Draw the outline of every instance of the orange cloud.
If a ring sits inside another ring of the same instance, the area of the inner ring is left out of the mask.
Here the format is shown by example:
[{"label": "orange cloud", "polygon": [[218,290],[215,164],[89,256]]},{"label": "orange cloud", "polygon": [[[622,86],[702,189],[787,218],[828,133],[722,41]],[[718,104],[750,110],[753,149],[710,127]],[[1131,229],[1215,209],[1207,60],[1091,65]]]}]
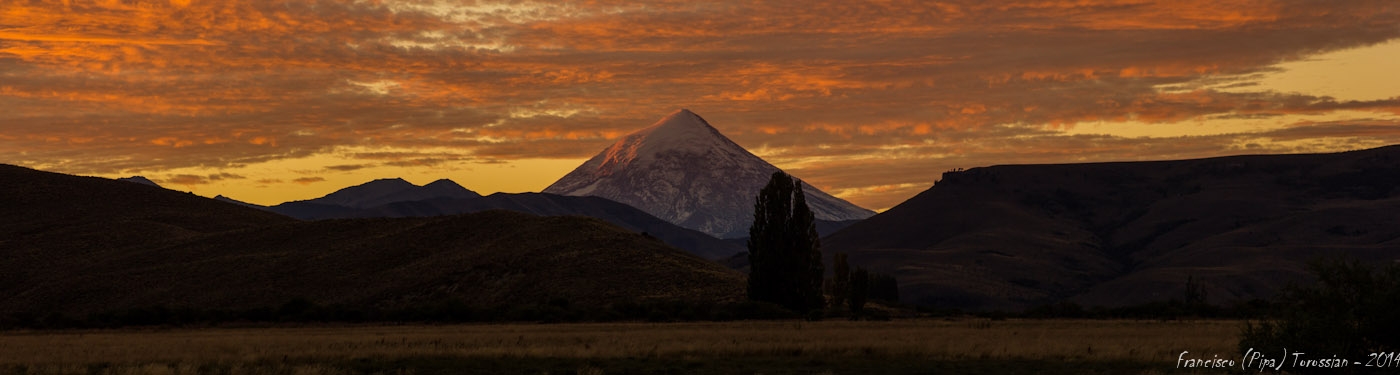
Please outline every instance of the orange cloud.
[{"label": "orange cloud", "polygon": [[149,45],[215,45],[215,43],[205,40],[198,39],[182,40],[146,38],[125,38],[92,36],[68,34],[44,35],[28,34],[4,31],[0,31],[0,40],[25,41],[48,42],[62,42],[92,44],[126,44]]},{"label": "orange cloud", "polygon": [[[681,106],[695,110],[743,146],[784,149],[783,159],[845,160],[807,169],[814,183],[848,190],[880,208],[909,188],[872,188],[930,182],[934,172],[984,163],[1208,156],[1250,143],[1271,151],[1330,150],[1343,138],[1363,145],[1392,140],[1392,131],[1372,125],[1400,116],[1397,100],[1343,101],[1308,93],[1218,91],[1218,87],[1248,87],[1251,76],[1273,72],[1275,64],[1330,51],[1374,45],[1400,37],[1400,7],[1390,0],[1196,0],[1174,1],[1108,0],[810,2],[655,2],[642,5],[630,1],[467,3],[399,0],[302,2],[115,1],[111,2],[5,2],[0,15],[0,107],[15,109],[0,112],[0,160],[68,172],[89,174],[239,166],[326,153],[342,147],[453,150],[386,155],[363,154],[315,168],[356,173],[348,165],[424,167],[455,161],[587,157],[617,138]],[[1090,122],[1106,126],[1146,123],[1167,129],[1238,117],[1308,125],[1290,133],[1241,127],[1238,137],[1213,138],[1206,146],[1183,146],[1161,139],[1075,137],[1062,131]],[[1339,112],[1362,118],[1352,126],[1330,122]],[[259,180],[315,183],[292,176],[251,176]],[[209,174],[189,174],[178,181],[193,185]]]},{"label": "orange cloud", "polygon": [[160,183],[190,187],[196,185],[201,185],[223,180],[240,180],[248,178],[240,175],[229,173],[221,173],[205,175],[181,174],[171,175],[163,179],[155,180]]},{"label": "orange cloud", "polygon": [[178,148],[193,145],[195,142],[187,140],[183,140],[173,137],[162,137],[150,141],[150,143],[154,145],[165,146],[169,146]]},{"label": "orange cloud", "polygon": [[292,180],[292,182],[304,185],[308,185],[314,183],[326,181],[325,178],[319,177],[303,177]]}]

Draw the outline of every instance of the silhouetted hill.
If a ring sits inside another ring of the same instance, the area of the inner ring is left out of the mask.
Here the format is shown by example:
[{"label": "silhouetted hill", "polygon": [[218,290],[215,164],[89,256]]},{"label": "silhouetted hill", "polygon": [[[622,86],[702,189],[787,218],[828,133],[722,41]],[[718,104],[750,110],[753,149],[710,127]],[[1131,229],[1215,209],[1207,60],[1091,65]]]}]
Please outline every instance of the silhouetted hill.
[{"label": "silhouetted hill", "polygon": [[437,199],[426,201],[394,203],[368,210],[373,216],[404,217],[446,215],[477,212],[495,209],[502,209],[544,216],[584,216],[597,218],[634,232],[650,235],[668,244],[708,259],[720,259],[746,250],[741,246],[735,246],[729,242],[717,239],[701,232],[677,226],[633,207],[603,198],[590,196],[566,196],[542,193],[497,193],[485,197],[470,199]]},{"label": "silhouetted hill", "polygon": [[1400,146],[1332,154],[1242,156],[1179,161],[1053,165],[1007,165],[948,172],[934,187],[891,209],[823,239],[825,253],[848,252],[853,263],[898,275],[904,301],[968,308],[1017,308],[1063,300],[1084,304],[1114,306],[1181,298],[1188,276],[1200,281],[1214,304],[1268,296],[1280,287],[1305,276],[1305,262],[1320,256],[1344,255],[1371,261],[1391,262],[1400,256]]},{"label": "silhouetted hill", "polygon": [[0,259],[0,313],[79,314],[156,306],[202,309],[241,309],[279,305],[297,297],[316,303],[356,306],[406,306],[447,297],[484,305],[534,304],[559,297],[580,305],[646,299],[727,300],[743,296],[742,274],[594,218],[546,217],[503,211],[429,218],[330,220],[304,222],[263,211],[158,188],[106,179],[69,176],[0,165]]},{"label": "silhouetted hill", "polygon": [[242,206],[264,210],[267,208],[264,206],[258,205],[237,200],[221,195],[217,195],[211,199],[213,200],[227,203],[230,203]]},{"label": "silhouetted hill", "polygon": [[329,220],[288,223],[260,229],[222,233],[182,242],[126,251],[30,286],[26,293],[4,303],[6,308],[37,307],[44,311],[91,312],[115,308],[160,306],[217,309],[275,306],[295,298],[305,298],[320,304],[379,307],[424,304],[453,298],[486,306],[541,303],[558,297],[580,305],[648,299],[729,300],[742,296],[742,274],[595,219],[572,217],[543,217],[507,211],[490,211],[470,215],[421,218]]},{"label": "silhouetted hill", "polygon": [[181,237],[291,222],[290,218],[256,209],[235,206],[196,196],[144,184],[102,178],[65,175],[0,164],[0,250],[44,253],[37,258],[54,258],[72,255],[66,251],[90,252]]},{"label": "silhouetted hill", "polygon": [[314,220],[338,218],[411,217],[423,217],[462,214],[497,209],[501,209],[547,216],[565,216],[572,215],[598,218],[635,232],[648,234],[668,244],[708,259],[720,259],[745,250],[744,246],[717,239],[701,232],[674,225],[633,207],[602,198],[589,196],[568,196],[540,193],[497,193],[486,197],[454,198],[441,197],[432,199],[399,201],[379,206],[358,208],[322,203],[328,200],[322,199],[284,203],[267,208],[272,211],[303,220]]},{"label": "silhouetted hill", "polygon": [[[730,238],[723,240],[739,250],[740,248],[740,252],[724,258],[714,258],[714,260],[732,269],[747,273],[750,269],[747,244],[749,237]],[[819,236],[824,237],[861,221],[861,220],[834,221],[820,220],[815,220],[814,224]]]},{"label": "silhouetted hill", "polygon": [[266,207],[266,210],[290,217],[302,220],[340,219],[347,218],[362,218],[375,216],[366,213],[365,209],[308,201],[292,201]]},{"label": "silhouetted hill", "polygon": [[[832,234],[863,220],[840,220],[836,221],[828,220],[815,220],[814,224],[819,235],[823,237]],[[747,235],[743,238],[747,239]]]},{"label": "silhouetted hill", "polygon": [[259,210],[235,206],[188,194],[139,183],[92,177],[81,177],[40,171],[9,165],[0,165],[0,259],[0,288],[6,289],[0,296],[18,296],[29,292],[27,288],[53,278],[72,275],[74,266],[100,262],[106,257],[130,247],[189,238],[205,234],[292,222],[290,218]]}]

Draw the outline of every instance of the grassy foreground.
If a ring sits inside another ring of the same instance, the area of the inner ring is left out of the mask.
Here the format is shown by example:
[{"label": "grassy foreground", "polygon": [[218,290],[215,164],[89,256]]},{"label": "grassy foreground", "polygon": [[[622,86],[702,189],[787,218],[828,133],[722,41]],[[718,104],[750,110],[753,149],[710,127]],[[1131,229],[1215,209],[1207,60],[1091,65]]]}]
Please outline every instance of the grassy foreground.
[{"label": "grassy foreground", "polygon": [[0,334],[0,373],[33,374],[535,374],[690,373],[739,374],[1028,373],[1176,374],[1193,372],[1174,368],[1180,351],[1234,356],[1241,323],[1233,321],[1190,321],[966,320],[899,320],[888,322],[813,322],[777,321],[704,323],[529,324],[425,326],[381,326],[10,332]]}]

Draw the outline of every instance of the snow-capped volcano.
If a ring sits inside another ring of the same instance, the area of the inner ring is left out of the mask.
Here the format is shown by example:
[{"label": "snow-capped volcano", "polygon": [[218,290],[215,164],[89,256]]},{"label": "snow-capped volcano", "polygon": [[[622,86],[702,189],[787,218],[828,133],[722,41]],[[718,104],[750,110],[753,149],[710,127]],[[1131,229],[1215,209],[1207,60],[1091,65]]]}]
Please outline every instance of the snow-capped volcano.
[{"label": "snow-capped volcano", "polygon": [[[758,192],[779,169],[734,143],[693,112],[682,108],[652,125],[624,137],[545,189],[545,193],[580,196],[585,195],[598,196],[633,206],[672,223],[723,238],[745,237],[752,221],[754,200]],[[807,201],[817,219],[834,221],[863,219],[873,215],[871,211],[825,193],[809,185],[804,185]]]}]

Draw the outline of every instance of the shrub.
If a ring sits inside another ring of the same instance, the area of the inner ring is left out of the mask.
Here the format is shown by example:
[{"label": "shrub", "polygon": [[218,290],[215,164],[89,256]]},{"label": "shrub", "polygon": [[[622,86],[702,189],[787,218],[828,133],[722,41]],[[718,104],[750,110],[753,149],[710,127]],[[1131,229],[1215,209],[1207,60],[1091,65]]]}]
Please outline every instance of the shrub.
[{"label": "shrub", "polygon": [[[1400,350],[1400,320],[1395,319],[1394,313],[1400,308],[1400,266],[1392,264],[1377,270],[1355,261],[1315,261],[1309,268],[1317,280],[1312,286],[1288,286],[1276,298],[1274,316],[1260,322],[1251,322],[1246,325],[1239,345],[1242,353],[1249,350],[1266,353],[1301,352],[1334,355],[1354,361],[1364,361],[1369,354]],[[1300,368],[1294,370],[1304,374],[1313,369]]]}]

